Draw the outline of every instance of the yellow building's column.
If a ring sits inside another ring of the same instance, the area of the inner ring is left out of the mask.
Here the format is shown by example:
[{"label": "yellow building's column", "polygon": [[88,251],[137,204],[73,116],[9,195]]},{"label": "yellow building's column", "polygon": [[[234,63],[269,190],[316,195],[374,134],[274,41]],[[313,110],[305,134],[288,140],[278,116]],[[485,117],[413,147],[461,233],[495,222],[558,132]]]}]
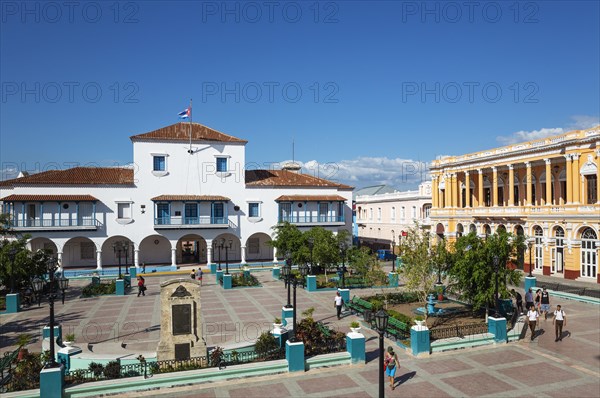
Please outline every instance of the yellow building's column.
[{"label": "yellow building's column", "polygon": [[572,167],[573,189],[572,193],[573,197],[573,203],[580,204],[580,180],[581,180],[579,172],[579,154],[572,154],[573,163]]},{"label": "yellow building's column", "polygon": [[508,164],[509,172],[509,193],[508,206],[514,206],[515,199],[514,196],[514,168],[512,164]]},{"label": "yellow building's column", "polygon": [[493,165],[492,170],[493,174],[492,189],[493,193],[492,194],[493,206],[496,207],[498,206],[498,178],[497,167]]},{"label": "yellow building's column", "polygon": [[572,195],[572,184],[573,186],[572,179],[573,179],[572,172],[572,159],[571,155],[567,154],[565,155],[564,155],[566,162],[566,172],[565,170],[566,178],[566,202],[567,204],[571,204],[573,200]]},{"label": "yellow building's column", "polygon": [[438,207],[437,200],[438,180],[438,177],[436,176],[432,176],[432,208],[436,208]]},{"label": "yellow building's column", "polygon": [[526,201],[527,206],[531,206],[533,202],[532,201],[532,173],[531,162],[525,162],[526,168],[526,185],[527,183],[526,190],[527,194]]},{"label": "yellow building's column", "polygon": [[448,208],[451,207],[451,182],[448,174],[445,176],[444,185],[444,208]]},{"label": "yellow building's column", "polygon": [[484,205],[483,183],[483,169],[478,169],[478,203],[479,207],[483,207]]},{"label": "yellow building's column", "polygon": [[[596,197],[597,195],[597,199],[596,203],[600,205],[600,149],[596,149],[596,157],[597,177],[596,184],[597,192]],[[597,142],[596,145],[597,148],[600,147],[600,143]]]},{"label": "yellow building's column", "polygon": [[549,159],[544,159],[545,163],[546,183],[546,205],[551,205],[553,204],[552,183],[551,164],[551,160]]},{"label": "yellow building's column", "polygon": [[457,174],[452,174],[451,178],[452,184],[452,206],[455,208],[459,207],[458,206],[458,190],[459,192],[458,178]]},{"label": "yellow building's column", "polygon": [[[468,208],[471,206],[470,181],[469,171],[465,171],[465,207]],[[598,185],[600,186],[600,182]]]}]

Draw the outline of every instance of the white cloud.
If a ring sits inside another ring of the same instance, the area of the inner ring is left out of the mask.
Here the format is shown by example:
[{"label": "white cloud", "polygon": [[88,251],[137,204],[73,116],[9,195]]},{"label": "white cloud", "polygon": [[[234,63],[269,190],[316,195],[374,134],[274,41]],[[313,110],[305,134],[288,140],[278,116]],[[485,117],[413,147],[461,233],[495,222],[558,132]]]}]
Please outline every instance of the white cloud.
[{"label": "white cloud", "polygon": [[504,145],[509,145],[521,142],[545,138],[550,136],[559,135],[572,130],[587,129],[596,126],[600,124],[600,118],[596,116],[584,115],[576,115],[571,116],[572,122],[563,127],[547,128],[542,128],[538,130],[526,131],[522,130],[511,134],[507,136],[500,136],[496,137],[497,141]]},{"label": "white cloud", "polygon": [[527,131],[522,130],[514,133],[508,136],[500,136],[496,137],[497,141],[504,145],[508,145],[517,143],[544,138],[551,136],[558,135],[562,134],[564,132],[563,128],[543,128],[539,130]]},{"label": "white cloud", "polygon": [[[306,162],[294,161],[302,166],[302,173],[354,186],[358,188],[366,186],[384,184],[403,190],[416,188],[418,184],[429,179],[428,164],[424,162],[408,159],[380,157],[358,157],[358,158],[334,162],[320,163],[316,160],[311,160]],[[289,161],[282,161],[279,165],[284,164]]]}]

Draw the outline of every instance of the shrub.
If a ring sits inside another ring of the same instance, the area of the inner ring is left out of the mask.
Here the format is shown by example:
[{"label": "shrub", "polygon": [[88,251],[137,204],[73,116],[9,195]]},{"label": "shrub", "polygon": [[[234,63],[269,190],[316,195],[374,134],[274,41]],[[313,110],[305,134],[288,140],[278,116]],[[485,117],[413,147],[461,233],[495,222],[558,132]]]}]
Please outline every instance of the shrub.
[{"label": "shrub", "polygon": [[92,284],[86,285],[82,290],[82,297],[91,297],[101,295],[107,295],[116,293],[116,283],[114,280],[109,283]]},{"label": "shrub", "polygon": [[110,361],[105,367],[103,371],[104,376],[108,379],[116,379],[121,377],[120,369],[121,371],[121,369],[119,361]]},{"label": "shrub", "polygon": [[255,344],[255,351],[258,356],[265,356],[270,353],[278,349],[278,345],[277,340],[271,333],[267,332],[263,332],[258,338]]},{"label": "shrub", "polygon": [[394,310],[388,310],[387,313],[392,317],[398,320],[407,324],[407,325],[411,325],[412,321],[412,319],[411,317],[404,314],[398,312]]},{"label": "shrub", "polygon": [[88,366],[88,370],[92,372],[93,373],[95,377],[99,377],[103,374],[104,370],[104,366],[102,364],[94,362],[91,362]]},{"label": "shrub", "polygon": [[224,355],[222,347],[217,346],[210,354],[210,362],[211,366],[220,366],[221,363]]},{"label": "shrub", "polygon": [[250,274],[249,273],[247,277],[242,273],[238,273],[236,274],[232,274],[232,287],[247,286],[260,286],[260,284],[258,280],[254,275]]},{"label": "shrub", "polygon": [[360,327],[360,326],[359,322],[355,321],[353,321],[350,323],[350,327],[352,328],[356,328]]}]

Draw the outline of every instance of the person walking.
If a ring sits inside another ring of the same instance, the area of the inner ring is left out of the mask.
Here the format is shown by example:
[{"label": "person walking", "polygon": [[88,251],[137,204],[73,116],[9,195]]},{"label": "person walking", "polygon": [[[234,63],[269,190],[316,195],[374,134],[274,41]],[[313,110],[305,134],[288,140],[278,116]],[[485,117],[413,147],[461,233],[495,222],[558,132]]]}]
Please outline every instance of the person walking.
[{"label": "person walking", "polygon": [[530,287],[526,293],[525,292],[525,297],[526,307],[529,311],[530,307],[534,305],[534,301],[532,288]]},{"label": "person walking", "polygon": [[195,269],[192,269],[190,276],[192,280],[193,278],[195,281],[196,276],[196,272]]},{"label": "person walking", "polygon": [[531,341],[533,341],[535,336],[535,331],[539,314],[536,309],[534,305],[531,305],[528,310],[527,317],[529,322],[529,326],[531,331]]},{"label": "person walking", "polygon": [[141,276],[137,276],[138,291],[138,295],[137,295],[139,298],[140,294],[145,297],[145,292],[146,288],[145,285],[145,281],[143,277]]},{"label": "person walking", "polygon": [[395,388],[395,378],[396,368],[399,367],[399,361],[397,356],[392,347],[393,346],[389,346],[385,354],[384,365],[385,363],[385,372],[389,379],[391,389],[394,390]]},{"label": "person walking", "polygon": [[541,289],[537,289],[535,295],[535,306],[539,314],[540,311],[541,299]]},{"label": "person walking", "polygon": [[199,281],[201,286],[202,286],[203,276],[203,272],[201,268],[199,268],[196,275],[197,276],[197,280]]},{"label": "person walking", "polygon": [[544,314],[545,320],[547,320],[547,316],[549,311],[550,311],[550,301],[549,294],[547,291],[546,286],[543,286],[543,290],[541,294],[541,309],[540,316],[542,311]]},{"label": "person walking", "polygon": [[519,314],[523,314],[523,299],[521,294],[515,291],[515,289],[512,289],[511,292],[515,297],[517,310]]},{"label": "person walking", "polygon": [[341,296],[339,291],[338,291],[334,299],[334,307],[336,308],[337,312],[337,316],[338,320],[341,319],[341,312],[343,304],[343,299]]},{"label": "person walking", "polygon": [[562,332],[563,326],[566,326],[566,316],[565,312],[561,309],[561,305],[557,305],[556,309],[554,312],[553,323],[555,326],[555,342],[560,341],[562,341]]}]

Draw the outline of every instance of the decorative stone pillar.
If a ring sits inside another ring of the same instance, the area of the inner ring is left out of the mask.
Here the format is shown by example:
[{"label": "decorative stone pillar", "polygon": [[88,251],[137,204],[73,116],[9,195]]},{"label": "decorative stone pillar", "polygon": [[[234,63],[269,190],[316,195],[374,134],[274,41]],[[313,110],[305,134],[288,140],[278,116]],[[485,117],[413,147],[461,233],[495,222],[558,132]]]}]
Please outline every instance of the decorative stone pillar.
[{"label": "decorative stone pillar", "polygon": [[494,341],[497,343],[507,343],[507,322],[506,318],[501,317],[497,318],[493,317],[488,317],[488,332],[494,334]]},{"label": "decorative stone pillar", "polygon": [[471,202],[470,183],[470,178],[469,171],[465,171],[465,198],[465,205],[466,209],[471,207]]},{"label": "decorative stone pillar", "polygon": [[572,160],[571,155],[567,154],[565,156],[564,154],[566,164],[566,168],[565,172],[566,176],[566,204],[571,204],[572,202]]},{"label": "decorative stone pillar", "polygon": [[305,371],[305,357],[304,353],[305,349],[303,342],[295,342],[293,343],[288,340],[286,343],[286,358],[288,362],[288,371],[291,372],[301,371]]},{"label": "decorative stone pillar", "polygon": [[484,186],[483,179],[483,171],[482,169],[478,169],[478,203],[479,207],[483,207],[484,205],[484,195],[483,190]]},{"label": "decorative stone pillar", "polygon": [[134,251],[134,265],[136,269],[139,268],[139,252],[140,252],[139,248],[135,248]]},{"label": "decorative stone pillar", "polygon": [[176,269],[177,268],[176,261],[176,248],[172,248],[171,251],[171,267],[172,269]]},{"label": "decorative stone pillar", "polygon": [[57,251],[57,264],[59,267],[57,271],[62,273],[63,271],[63,260],[62,255],[63,257],[63,252],[61,251]]},{"label": "decorative stone pillar", "polygon": [[438,208],[439,204],[438,203],[438,176],[432,176],[432,207],[434,208]]},{"label": "decorative stone pillar", "polygon": [[420,326],[416,325],[411,327],[410,331],[411,339],[411,348],[413,356],[419,356],[420,354],[424,354],[429,355],[431,350],[430,341],[430,331],[426,325]]},{"label": "decorative stone pillar", "polygon": [[514,168],[512,164],[508,164],[509,174],[509,193],[508,206],[514,206],[515,202],[514,191]]},{"label": "decorative stone pillar", "polygon": [[102,252],[101,250],[97,250],[96,253],[96,268],[99,272],[100,271],[103,269],[102,262]]},{"label": "decorative stone pillar", "polygon": [[241,246],[241,264],[245,264],[246,262],[246,246]]},{"label": "decorative stone pillar", "polygon": [[356,364],[360,363],[362,364],[366,363],[366,340],[364,335],[360,333],[355,332],[351,332],[346,335],[347,351],[350,355],[352,364]]},{"label": "decorative stone pillar", "polygon": [[451,175],[452,195],[452,207],[457,209],[458,205],[458,190],[459,188],[457,174],[453,174]]},{"label": "decorative stone pillar", "polygon": [[581,177],[580,179],[579,162],[579,154],[573,154],[572,157],[573,161],[572,170],[572,175],[573,189],[572,193],[573,197],[573,203],[578,204],[580,203],[580,183]]},{"label": "decorative stone pillar", "polygon": [[526,190],[527,194],[526,201],[527,206],[531,206],[533,205],[533,201],[532,194],[533,196],[532,181],[533,183],[532,176],[532,167],[531,162],[525,162],[526,168],[526,181],[525,181],[527,185]]},{"label": "decorative stone pillar", "polygon": [[493,174],[492,181],[492,188],[493,194],[492,192],[493,207],[497,207],[498,205],[498,176],[497,167],[493,165],[492,170]]},{"label": "decorative stone pillar", "polygon": [[273,262],[276,263],[278,262],[277,253],[277,248],[274,248],[273,251]]},{"label": "decorative stone pillar", "polygon": [[549,206],[553,204],[552,189],[552,184],[551,163],[551,159],[544,159],[545,163],[546,183],[546,200],[545,205]]}]

